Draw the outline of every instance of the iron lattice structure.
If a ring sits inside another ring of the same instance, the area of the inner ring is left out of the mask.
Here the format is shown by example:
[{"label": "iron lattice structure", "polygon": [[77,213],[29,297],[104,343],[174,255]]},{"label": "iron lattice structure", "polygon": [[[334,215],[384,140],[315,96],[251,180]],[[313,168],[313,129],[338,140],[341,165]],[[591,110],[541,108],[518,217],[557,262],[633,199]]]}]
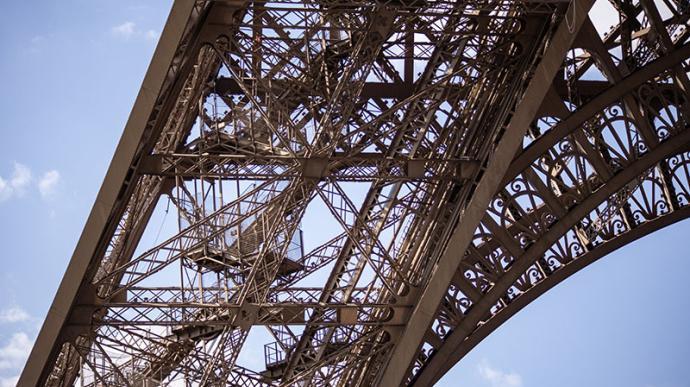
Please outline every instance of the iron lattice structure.
[{"label": "iron lattice structure", "polygon": [[[87,225],[20,380],[21,386],[294,385],[431,385],[494,329],[550,288],[611,251],[690,215],[690,82],[688,78],[688,0],[611,0],[619,21],[602,37],[588,14],[593,0],[561,0],[215,1],[176,1]],[[243,350],[259,352],[249,332],[263,332],[265,369],[251,369],[241,362]],[[175,229],[157,226],[163,210],[172,217]]]}]

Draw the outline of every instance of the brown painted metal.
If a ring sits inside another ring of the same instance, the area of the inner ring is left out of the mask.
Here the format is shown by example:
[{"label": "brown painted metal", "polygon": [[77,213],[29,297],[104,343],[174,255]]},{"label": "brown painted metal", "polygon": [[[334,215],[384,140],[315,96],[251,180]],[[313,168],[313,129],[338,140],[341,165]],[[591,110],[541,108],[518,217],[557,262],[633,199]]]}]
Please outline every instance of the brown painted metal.
[{"label": "brown painted metal", "polygon": [[133,183],[131,171],[141,157],[146,130],[150,131],[149,120],[155,116],[154,109],[161,95],[171,87],[171,76],[176,77],[184,53],[179,51],[179,44],[184,38],[185,33],[190,34],[188,22],[192,19],[196,3],[190,2],[179,2],[173,7],[150,65],[123,134],[96,200],[74,253],[30,356],[17,385],[26,386],[45,384],[53,362],[61,348],[60,341],[65,335],[62,331],[70,315],[71,307],[77,297],[89,266],[102,248],[103,236],[113,229],[113,222],[122,211],[122,190]]},{"label": "brown painted metal", "polygon": [[[649,0],[628,5],[612,0],[623,21],[601,37],[587,14],[593,1],[425,0],[279,2],[176,1],[98,198],[19,382],[20,386],[293,385],[431,385],[496,328],[550,288],[612,251],[690,215],[690,101],[687,69],[690,52],[687,9],[670,1],[663,10]],[[273,337],[264,345],[266,368],[250,370],[238,361],[253,327]],[[160,241],[149,238],[166,206],[177,226]],[[330,226],[304,224],[315,213]],[[304,241],[327,239],[309,250]]]},{"label": "brown painted metal", "polygon": [[[480,221],[491,198],[499,187],[500,177],[504,175],[521,143],[528,126],[534,120],[538,110],[569,48],[572,45],[593,1],[572,2],[568,10],[577,16],[569,25],[567,19],[562,21],[533,75],[523,97],[518,103],[503,136],[495,149],[495,155],[489,159],[487,167],[478,183],[477,187],[463,212],[443,254],[439,259],[427,286],[423,289],[409,322],[403,331],[381,381],[381,385],[398,385],[402,383],[414,358],[422,343],[427,327],[431,325],[434,311],[441,300],[446,288],[450,285],[453,275],[458,269],[462,255],[457,253],[467,249],[475,229]],[[484,301],[483,297],[478,302]]]}]

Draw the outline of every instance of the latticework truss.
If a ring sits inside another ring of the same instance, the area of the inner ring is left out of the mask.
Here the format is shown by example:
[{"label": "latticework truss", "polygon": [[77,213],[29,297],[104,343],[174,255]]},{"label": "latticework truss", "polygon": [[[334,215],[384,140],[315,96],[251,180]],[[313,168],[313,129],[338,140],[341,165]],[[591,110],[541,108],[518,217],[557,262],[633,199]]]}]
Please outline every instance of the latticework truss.
[{"label": "latticework truss", "polygon": [[432,385],[489,333],[541,294],[610,251],[690,215],[690,110],[688,68],[690,3],[686,0],[611,0],[619,21],[601,35],[588,14],[594,0],[574,0],[200,1],[176,1],[99,196],[20,381],[20,385],[70,386],[381,385]]}]

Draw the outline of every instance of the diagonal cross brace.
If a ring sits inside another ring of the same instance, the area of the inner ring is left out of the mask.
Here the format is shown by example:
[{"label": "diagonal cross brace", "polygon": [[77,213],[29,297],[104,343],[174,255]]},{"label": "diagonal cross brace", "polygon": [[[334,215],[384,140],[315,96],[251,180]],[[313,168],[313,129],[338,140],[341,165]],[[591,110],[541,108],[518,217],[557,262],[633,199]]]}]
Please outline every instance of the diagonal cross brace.
[{"label": "diagonal cross brace", "polygon": [[379,384],[385,386],[397,386],[401,385],[428,328],[432,322],[438,305],[448,287],[465,251],[470,244],[474,231],[484,215],[486,207],[498,188],[503,176],[520,146],[525,133],[535,116],[551,84],[578,32],[586,19],[594,0],[572,1],[565,15],[575,15],[575,20],[563,20],[546,50],[530,82],[522,99],[518,104],[512,117],[482,177],[457,226],[426,287],[419,298],[410,319],[398,340]]}]

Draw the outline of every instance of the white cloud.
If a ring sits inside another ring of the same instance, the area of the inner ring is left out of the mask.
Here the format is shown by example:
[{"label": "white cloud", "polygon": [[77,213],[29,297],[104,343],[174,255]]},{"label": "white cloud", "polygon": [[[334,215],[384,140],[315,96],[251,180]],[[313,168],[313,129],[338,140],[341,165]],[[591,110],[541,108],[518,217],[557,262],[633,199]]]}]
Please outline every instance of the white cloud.
[{"label": "white cloud", "polygon": [[18,194],[22,194],[31,181],[31,170],[26,166],[22,164],[15,162],[13,175],[10,181],[10,185]]},{"label": "white cloud", "polygon": [[2,201],[10,197],[11,195],[11,189],[6,181],[0,176],[0,201]]},{"label": "white cloud", "polygon": [[136,32],[136,23],[129,21],[127,21],[119,25],[112,27],[111,31],[114,35],[122,37],[127,39],[133,36]]},{"label": "white cloud", "polygon": [[5,309],[0,311],[0,323],[13,323],[25,321],[29,319],[30,317],[26,311],[19,307],[10,307],[12,308]]},{"label": "white cloud", "polygon": [[32,345],[32,342],[26,334],[22,332],[18,332],[13,334],[6,346],[0,347],[0,369],[17,369],[21,367],[30,353]]},{"label": "white cloud", "polygon": [[12,176],[7,181],[0,176],[0,201],[6,200],[16,196],[22,196],[32,179],[31,170],[25,165],[15,162]]},{"label": "white cloud", "polygon": [[10,377],[4,378],[6,377],[0,377],[0,387],[15,387],[17,384],[19,378],[18,374],[17,376]]},{"label": "white cloud", "polygon": [[40,193],[43,198],[49,197],[53,195],[60,178],[60,173],[56,170],[50,170],[41,177],[38,182],[38,188]]},{"label": "white cloud", "polygon": [[159,37],[159,33],[157,31],[153,30],[149,30],[145,32],[144,36],[146,40],[153,41],[157,41]]},{"label": "white cloud", "polygon": [[0,202],[13,198],[23,196],[29,187],[33,187],[34,182],[36,183],[35,187],[39,192],[42,198],[46,199],[53,195],[56,187],[59,183],[60,179],[60,173],[56,170],[50,170],[46,172],[35,182],[32,172],[30,168],[20,163],[15,162],[13,171],[11,177],[7,178],[0,177]]},{"label": "white cloud", "polygon": [[124,39],[128,40],[134,38],[142,39],[153,42],[157,41],[160,35],[158,31],[151,29],[145,31],[137,27],[135,23],[131,21],[127,21],[111,28],[111,33],[115,36]]},{"label": "white cloud", "polygon": [[486,360],[482,360],[478,366],[478,371],[481,377],[487,381],[492,387],[522,387],[522,377],[516,373],[507,373],[492,367]]}]

